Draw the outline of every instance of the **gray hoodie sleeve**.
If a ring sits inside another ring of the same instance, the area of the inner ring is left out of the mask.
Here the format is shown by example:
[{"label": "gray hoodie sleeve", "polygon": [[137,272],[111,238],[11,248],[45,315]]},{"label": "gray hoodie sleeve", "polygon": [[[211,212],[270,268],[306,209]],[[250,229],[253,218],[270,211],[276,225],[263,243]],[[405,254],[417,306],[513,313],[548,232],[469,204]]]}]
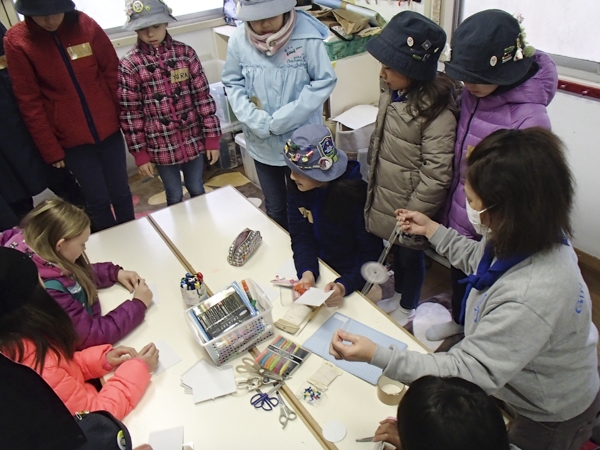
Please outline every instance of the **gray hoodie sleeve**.
[{"label": "gray hoodie sleeve", "polygon": [[480,242],[472,240],[460,234],[455,230],[451,228],[446,228],[441,224],[431,238],[430,243],[434,245],[437,253],[447,258],[452,265],[467,274],[471,274],[475,272],[479,262],[484,252],[486,240],[485,238]]}]

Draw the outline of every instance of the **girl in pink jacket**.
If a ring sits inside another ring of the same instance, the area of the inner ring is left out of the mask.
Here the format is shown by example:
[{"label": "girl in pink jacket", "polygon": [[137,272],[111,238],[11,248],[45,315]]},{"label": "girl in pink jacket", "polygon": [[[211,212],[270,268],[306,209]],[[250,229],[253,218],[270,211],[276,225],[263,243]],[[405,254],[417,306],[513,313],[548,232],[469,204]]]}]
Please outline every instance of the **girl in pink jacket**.
[{"label": "girl in pink jacket", "polygon": [[[78,337],[69,317],[45,291],[40,281],[36,266],[28,256],[14,249],[0,248],[0,348],[0,352],[11,359],[35,369],[54,390],[72,414],[81,411],[107,410],[121,421],[140,400],[150,381],[150,374],[158,365],[158,351],[153,343],[148,345],[138,353],[132,348],[103,345],[76,352],[75,348]],[[103,376],[116,369],[115,374],[104,385],[100,391],[86,381]]]}]

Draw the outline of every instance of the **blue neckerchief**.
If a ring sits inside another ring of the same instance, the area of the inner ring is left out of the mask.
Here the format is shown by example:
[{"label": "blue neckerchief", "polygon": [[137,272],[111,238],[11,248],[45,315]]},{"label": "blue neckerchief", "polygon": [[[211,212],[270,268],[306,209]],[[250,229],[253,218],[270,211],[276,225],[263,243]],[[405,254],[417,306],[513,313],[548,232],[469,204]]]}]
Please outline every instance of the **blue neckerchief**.
[{"label": "blue neckerchief", "polygon": [[392,93],[392,102],[400,102],[405,100],[406,99],[406,95],[405,93],[401,93],[397,90],[393,90]]},{"label": "blue neckerchief", "polygon": [[462,284],[467,283],[465,294],[462,300],[461,311],[459,321],[459,325],[464,325],[467,299],[472,289],[480,290],[491,287],[504,273],[530,256],[531,255],[525,255],[513,257],[505,260],[498,260],[491,266],[495,254],[491,245],[487,245],[482,258],[478,266],[476,273],[468,276],[464,279],[458,282]]}]

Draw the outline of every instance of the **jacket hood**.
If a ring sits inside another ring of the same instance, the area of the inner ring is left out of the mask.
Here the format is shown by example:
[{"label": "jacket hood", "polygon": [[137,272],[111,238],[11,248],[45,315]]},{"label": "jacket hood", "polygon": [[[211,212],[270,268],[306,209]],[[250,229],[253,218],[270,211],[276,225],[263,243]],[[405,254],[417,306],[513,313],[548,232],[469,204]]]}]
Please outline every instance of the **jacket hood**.
[{"label": "jacket hood", "polygon": [[309,39],[311,38],[323,40],[330,36],[330,31],[323,23],[303,11],[299,10],[297,13],[297,19],[294,31],[292,35],[291,39]]},{"label": "jacket hood", "polygon": [[525,103],[534,104],[540,104],[544,106],[548,106],[557,91],[558,77],[555,63],[548,55],[540,51],[537,51],[533,58],[539,67],[535,75],[520,85],[502,94],[496,96],[492,95],[488,97],[489,101],[487,108],[494,108],[499,105],[508,103],[517,104]]},{"label": "jacket hood", "polygon": [[63,285],[68,286],[74,284],[72,280],[66,276],[60,268],[54,264],[45,260],[35,253],[26,242],[22,230],[18,229],[13,229],[2,233],[0,239],[0,243],[2,246],[12,248],[21,251],[31,258],[35,263],[42,279],[59,279],[61,282],[68,281]]}]

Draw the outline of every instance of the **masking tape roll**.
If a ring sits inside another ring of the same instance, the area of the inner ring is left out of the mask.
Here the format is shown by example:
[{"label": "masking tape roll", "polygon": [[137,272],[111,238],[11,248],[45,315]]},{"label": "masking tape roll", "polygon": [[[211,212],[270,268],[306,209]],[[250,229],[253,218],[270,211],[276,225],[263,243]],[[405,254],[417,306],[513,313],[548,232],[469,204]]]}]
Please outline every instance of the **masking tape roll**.
[{"label": "masking tape roll", "polygon": [[378,379],[377,386],[377,396],[381,402],[387,405],[398,405],[405,393],[406,389],[406,385],[398,381],[393,380],[383,375]]}]

